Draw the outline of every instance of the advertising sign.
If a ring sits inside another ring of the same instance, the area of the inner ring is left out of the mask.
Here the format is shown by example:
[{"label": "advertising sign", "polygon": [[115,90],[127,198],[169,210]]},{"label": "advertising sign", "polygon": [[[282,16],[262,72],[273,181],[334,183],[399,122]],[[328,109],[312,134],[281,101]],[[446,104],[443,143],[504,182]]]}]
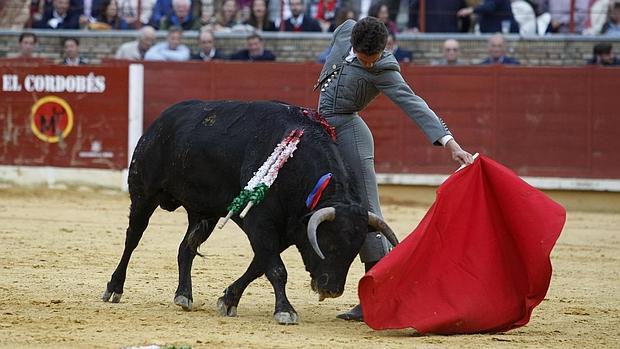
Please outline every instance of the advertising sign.
[{"label": "advertising sign", "polygon": [[21,65],[15,62],[0,64],[0,165],[72,167],[120,170],[127,167],[128,131],[128,99],[129,71],[127,66],[96,67],[92,66],[78,67],[69,67],[52,65],[44,66]]}]

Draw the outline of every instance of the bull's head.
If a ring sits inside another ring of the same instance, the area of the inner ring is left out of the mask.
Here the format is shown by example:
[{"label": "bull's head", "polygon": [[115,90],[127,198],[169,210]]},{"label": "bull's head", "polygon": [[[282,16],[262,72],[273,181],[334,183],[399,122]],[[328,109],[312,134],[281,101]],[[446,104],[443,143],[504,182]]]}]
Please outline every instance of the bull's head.
[{"label": "bull's head", "polygon": [[396,236],[386,223],[376,215],[369,212],[357,205],[342,207],[328,207],[320,209],[313,213],[307,224],[307,234],[308,240],[314,251],[308,258],[313,262],[305,264],[312,277],[311,285],[312,289],[319,294],[319,300],[338,297],[343,293],[348,271],[351,264],[360,250],[368,231],[368,226],[372,227],[385,236],[394,247],[398,242]]}]

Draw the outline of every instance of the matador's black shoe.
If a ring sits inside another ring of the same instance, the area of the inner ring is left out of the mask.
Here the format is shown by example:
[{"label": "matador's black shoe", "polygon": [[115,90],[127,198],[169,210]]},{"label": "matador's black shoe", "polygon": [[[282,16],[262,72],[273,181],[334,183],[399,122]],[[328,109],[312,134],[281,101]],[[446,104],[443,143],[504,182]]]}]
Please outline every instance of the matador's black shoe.
[{"label": "matador's black shoe", "polygon": [[362,322],[363,320],[363,316],[362,309],[360,304],[359,304],[354,307],[348,311],[337,315],[337,318],[350,321],[358,321]]}]

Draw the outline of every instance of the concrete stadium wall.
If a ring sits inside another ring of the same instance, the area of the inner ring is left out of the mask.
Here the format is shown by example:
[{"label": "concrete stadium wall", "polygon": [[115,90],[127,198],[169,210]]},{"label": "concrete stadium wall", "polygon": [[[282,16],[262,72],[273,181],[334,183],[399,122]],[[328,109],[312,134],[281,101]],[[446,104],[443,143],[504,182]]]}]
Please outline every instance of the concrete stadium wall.
[{"label": "concrete stadium wall", "polygon": [[[539,37],[520,37],[516,35],[508,35],[509,53],[526,65],[583,65],[591,56],[593,46],[599,42],[609,42],[615,45],[614,50],[620,53],[620,40],[592,36],[558,35]],[[123,42],[134,40],[137,34],[133,31],[95,32],[82,30],[70,31],[51,31],[40,30],[34,31],[40,37],[39,55],[57,62],[60,61],[61,50],[60,37],[73,36],[80,38],[82,53],[94,64],[100,63],[103,59],[113,57],[116,50]],[[466,64],[477,64],[486,56],[488,35],[460,34],[403,34],[398,37],[401,47],[414,51],[413,64],[428,64],[441,57],[441,49],[444,39],[455,38],[461,42],[461,56]],[[264,33],[265,47],[275,53],[279,61],[291,62],[314,61],[330,42],[331,33]],[[223,52],[229,54],[245,46],[246,33],[218,33],[216,37],[217,45]],[[18,37],[21,31],[0,28],[0,57],[5,57],[7,53],[16,51],[18,44]],[[197,32],[185,32],[184,43],[191,47],[193,51],[197,51]],[[165,32],[158,32],[159,41],[165,39]]]}]

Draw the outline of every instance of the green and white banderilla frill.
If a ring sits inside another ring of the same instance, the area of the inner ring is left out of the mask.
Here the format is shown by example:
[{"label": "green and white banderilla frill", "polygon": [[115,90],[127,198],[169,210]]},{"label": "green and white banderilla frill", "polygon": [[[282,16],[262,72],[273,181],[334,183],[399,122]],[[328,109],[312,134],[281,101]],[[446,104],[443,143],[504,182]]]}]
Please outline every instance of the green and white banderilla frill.
[{"label": "green and white banderilla frill", "polygon": [[[279,171],[289,158],[292,157],[303,134],[303,130],[295,129],[278,144],[267,160],[266,160],[240,193],[231,203],[228,207],[228,214],[218,226],[220,230],[233,215],[240,212],[239,217],[243,219],[253,205],[257,204],[262,201],[268,189],[273,183],[277,177]],[[245,205],[245,209],[241,210]]]}]

